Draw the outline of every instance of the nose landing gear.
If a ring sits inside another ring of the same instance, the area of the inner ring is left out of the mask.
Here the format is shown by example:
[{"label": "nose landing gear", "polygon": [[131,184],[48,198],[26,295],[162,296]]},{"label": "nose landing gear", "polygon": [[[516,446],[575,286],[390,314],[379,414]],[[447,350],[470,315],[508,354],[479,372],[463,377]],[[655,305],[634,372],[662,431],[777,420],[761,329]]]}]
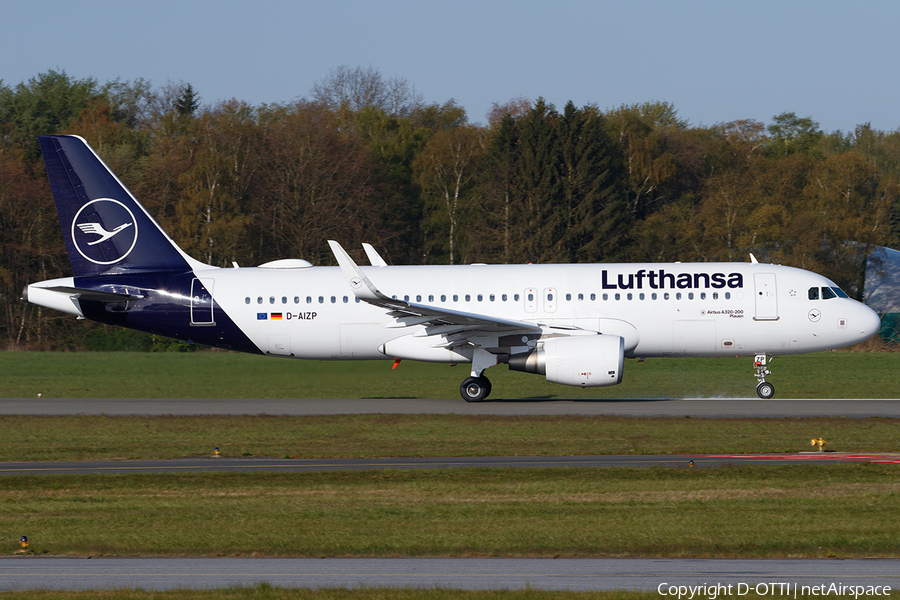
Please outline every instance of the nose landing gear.
[{"label": "nose landing gear", "polygon": [[768,359],[764,353],[763,355],[756,355],[754,363],[756,370],[756,377],[758,381],[757,390],[758,396],[763,399],[769,399],[773,397],[775,392],[774,386],[770,383],[766,381],[766,376],[772,373],[766,367],[767,362],[771,362],[772,359]]}]

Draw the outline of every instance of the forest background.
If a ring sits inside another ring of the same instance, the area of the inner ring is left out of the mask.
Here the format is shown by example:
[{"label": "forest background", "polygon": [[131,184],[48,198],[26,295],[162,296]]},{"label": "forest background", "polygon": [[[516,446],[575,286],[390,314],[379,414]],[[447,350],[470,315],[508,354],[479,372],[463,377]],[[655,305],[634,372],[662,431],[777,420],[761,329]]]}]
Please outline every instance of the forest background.
[{"label": "forest background", "polygon": [[216,266],[252,266],[280,258],[304,258],[319,266],[335,264],[326,241],[335,238],[350,250],[370,241],[390,264],[543,263],[633,261],[747,261],[751,252],[760,260],[813,270],[832,279],[854,297],[863,299],[865,275],[874,246],[897,247],[900,236],[900,131],[879,131],[860,123],[853,132],[823,132],[812,118],[784,112],[767,125],[753,119],[693,127],[667,102],[656,101],[604,110],[592,105],[557,108],[541,99],[516,98],[493,106],[485,125],[472,123],[456,102],[426,103],[407,80],[385,78],[373,68],[338,67],[314,85],[308,96],[287,103],[253,106],[236,99],[206,106],[190,84],[81,80],[54,69],[13,86],[0,81],[0,338],[5,349],[185,349],[185,345],[85,322],[19,300],[25,284],[71,274],[37,139],[38,135],[68,133],[83,136],[180,246],[192,256]]}]

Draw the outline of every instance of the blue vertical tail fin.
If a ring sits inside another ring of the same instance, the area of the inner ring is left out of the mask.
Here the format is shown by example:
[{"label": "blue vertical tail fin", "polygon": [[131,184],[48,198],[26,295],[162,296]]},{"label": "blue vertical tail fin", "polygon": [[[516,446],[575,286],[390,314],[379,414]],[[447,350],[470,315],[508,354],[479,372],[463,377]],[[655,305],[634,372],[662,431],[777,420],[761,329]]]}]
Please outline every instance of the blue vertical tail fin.
[{"label": "blue vertical tail fin", "polygon": [[75,277],[126,273],[185,272],[194,268],[206,266],[188,256],[176,245],[81,136],[54,136],[41,136],[39,140],[69,257]]}]

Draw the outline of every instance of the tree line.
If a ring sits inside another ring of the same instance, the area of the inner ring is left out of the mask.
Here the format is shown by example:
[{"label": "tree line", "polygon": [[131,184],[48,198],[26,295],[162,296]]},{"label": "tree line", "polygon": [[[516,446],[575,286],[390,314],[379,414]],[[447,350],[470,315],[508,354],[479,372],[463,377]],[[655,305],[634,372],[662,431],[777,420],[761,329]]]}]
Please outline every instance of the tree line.
[{"label": "tree line", "polygon": [[52,70],[13,86],[0,81],[0,332],[7,348],[82,348],[111,343],[106,328],[75,325],[70,318],[18,301],[26,283],[71,274],[36,136],[67,132],[84,137],[181,247],[196,258],[217,266],[251,266],[279,258],[304,258],[318,265],[335,264],[325,240],[336,239],[352,252],[367,240],[392,264],[534,263],[636,261],[746,261],[752,252],[760,261],[791,265],[825,274],[858,299],[864,294],[864,275],[873,245],[896,246],[900,237],[900,131],[878,131],[863,123],[852,132],[824,132],[813,119],[788,112],[773,117],[771,124],[748,120],[694,127],[667,102],[651,102],[608,109],[567,103],[561,110],[545,101],[517,98],[493,106],[485,124],[474,124],[456,102],[427,103],[405,79],[387,79],[371,68],[337,67],[315,84],[308,95],[282,104],[251,105],[235,99],[206,105],[190,84],[171,83],[155,88],[147,80],[99,82]]}]

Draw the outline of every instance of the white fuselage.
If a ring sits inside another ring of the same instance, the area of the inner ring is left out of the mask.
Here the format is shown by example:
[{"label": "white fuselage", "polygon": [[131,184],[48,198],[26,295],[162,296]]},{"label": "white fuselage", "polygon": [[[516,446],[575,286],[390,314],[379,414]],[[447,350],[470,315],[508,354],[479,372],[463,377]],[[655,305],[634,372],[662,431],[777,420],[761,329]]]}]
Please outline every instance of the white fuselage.
[{"label": "white fuselage", "polygon": [[[776,355],[819,351],[850,345],[867,338],[877,329],[878,316],[859,302],[820,291],[837,288],[833,282],[808,271],[776,265],[741,263],[673,263],[665,264],[501,265],[362,267],[363,271],[386,295],[420,305],[530,323],[547,328],[576,328],[624,337],[626,357],[679,356]],[[400,324],[380,308],[358,301],[338,267],[311,267],[294,269],[239,268],[196,271],[196,276],[211,290],[217,304],[264,353],[302,358],[329,359],[404,358],[452,363],[467,357],[432,351],[433,337],[425,336],[422,326]],[[392,343],[405,337],[407,344]]]}]

